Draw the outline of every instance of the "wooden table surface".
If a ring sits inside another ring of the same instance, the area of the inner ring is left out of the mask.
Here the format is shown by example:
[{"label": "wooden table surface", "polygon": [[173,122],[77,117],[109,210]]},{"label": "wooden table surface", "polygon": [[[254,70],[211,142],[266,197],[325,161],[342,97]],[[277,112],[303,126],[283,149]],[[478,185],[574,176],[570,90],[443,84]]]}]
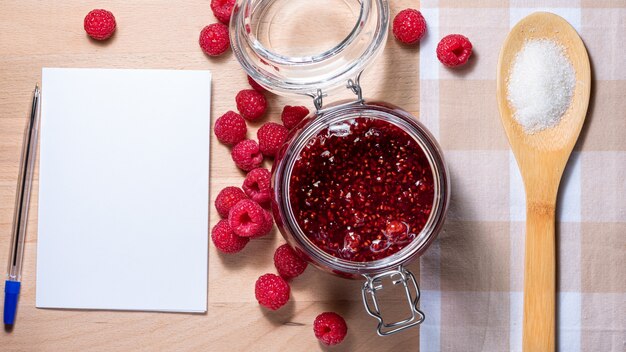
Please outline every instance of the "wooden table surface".
[{"label": "wooden table surface", "polygon": [[[270,312],[259,307],[254,297],[254,280],[263,273],[275,271],[272,261],[273,250],[284,241],[276,230],[269,236],[251,242],[243,252],[236,255],[220,255],[211,244],[209,251],[208,313],[204,314],[189,314],[35,309],[35,286],[37,229],[37,177],[36,173],[31,207],[23,273],[23,286],[15,328],[11,332],[3,331],[0,341],[2,351],[168,350],[239,351],[308,351],[322,349],[312,333],[312,322],[317,314],[331,309],[345,316],[349,326],[349,334],[345,341],[333,350],[417,350],[419,343],[419,328],[383,339],[375,334],[376,321],[365,313],[360,300],[361,282],[337,278],[311,267],[292,283],[292,300],[278,312]],[[29,113],[33,87],[41,78],[41,67],[155,68],[162,69],[205,69],[213,72],[212,120],[228,110],[235,109],[234,97],[239,90],[247,88],[246,78],[231,51],[218,58],[209,58],[202,53],[197,42],[200,29],[214,21],[208,0],[174,2],[165,0],[121,1],[41,1],[26,0],[0,2],[0,263],[6,263],[8,254],[23,127]],[[402,107],[417,116],[419,112],[418,48],[401,47],[390,37],[386,49],[363,77],[364,95],[373,99],[387,101]],[[244,176],[232,163],[228,150],[213,138],[211,146],[211,203],[220,189],[229,185],[240,185]],[[82,24],[85,14],[93,8],[107,8],[115,14],[119,28],[112,39],[101,44],[86,38]],[[267,120],[278,121],[282,105],[302,103],[312,107],[310,99],[269,96],[270,108]],[[404,8],[419,5],[412,0],[392,1],[392,15]],[[400,302],[388,299],[390,312],[397,311]],[[220,220],[216,211],[211,207],[211,225]]]}]

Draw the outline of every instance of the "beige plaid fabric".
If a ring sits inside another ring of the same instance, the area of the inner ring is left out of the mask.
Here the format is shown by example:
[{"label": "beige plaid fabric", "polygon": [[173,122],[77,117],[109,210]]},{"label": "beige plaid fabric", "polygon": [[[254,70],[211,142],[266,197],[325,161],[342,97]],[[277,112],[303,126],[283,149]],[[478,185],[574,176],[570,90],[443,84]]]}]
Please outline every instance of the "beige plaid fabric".
[{"label": "beige plaid fabric", "polygon": [[[565,18],[574,26],[584,41],[592,62],[592,95],[586,122],[561,184],[557,230],[558,268],[557,344],[560,351],[626,351],[626,177],[626,50],[623,45],[626,34],[626,0],[487,1],[425,0],[419,4],[428,24],[428,35],[420,46],[420,118],[436,135],[445,151],[452,176],[452,204],[446,226],[437,243],[421,259],[421,305],[428,317],[420,332],[420,351],[521,351],[522,329],[525,203],[521,177],[500,122],[495,93],[496,66],[500,47],[511,27],[526,15],[539,10],[553,12]],[[452,33],[461,33],[469,37],[476,47],[468,68],[449,70],[440,65],[433,54],[439,38]]]}]

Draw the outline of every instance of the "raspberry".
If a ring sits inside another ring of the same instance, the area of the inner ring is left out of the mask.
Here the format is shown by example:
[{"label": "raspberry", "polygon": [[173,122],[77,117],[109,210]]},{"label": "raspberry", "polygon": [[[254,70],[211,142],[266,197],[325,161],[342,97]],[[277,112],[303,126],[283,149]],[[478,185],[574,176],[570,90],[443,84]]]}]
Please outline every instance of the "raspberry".
[{"label": "raspberry", "polygon": [[315,336],[323,343],[329,346],[339,344],[345,338],[348,329],[345,321],[339,314],[332,312],[325,312],[318,315],[315,320],[313,326]]},{"label": "raspberry", "polygon": [[253,89],[247,89],[239,92],[236,97],[236,102],[237,108],[241,115],[246,119],[252,121],[256,120],[263,116],[265,112],[267,107],[267,103],[264,95],[260,93]]},{"label": "raspberry", "polygon": [[267,122],[257,130],[257,137],[259,141],[259,148],[262,154],[269,157],[274,157],[280,148],[286,140],[289,132],[285,127],[279,124],[271,122]]},{"label": "raspberry", "polygon": [[303,106],[290,106],[288,105],[284,107],[281,115],[281,119],[285,127],[289,130],[293,129],[293,128],[309,114],[309,110]]},{"label": "raspberry", "polygon": [[94,9],[87,14],[84,20],[84,29],[90,37],[96,40],[105,40],[112,36],[116,28],[116,21],[114,15],[109,11],[102,9]]},{"label": "raspberry", "polygon": [[211,0],[211,9],[215,17],[221,22],[225,24],[229,24],[230,19],[233,7],[235,3],[235,0]]},{"label": "raspberry", "polygon": [[284,279],[277,275],[268,273],[258,278],[255,284],[255,296],[260,305],[272,310],[276,310],[282,307],[288,302],[290,293],[290,287]]},{"label": "raspberry", "polygon": [[251,87],[258,92],[262,93],[266,92],[266,89],[263,87],[253,79],[251,78],[253,77],[248,76],[248,82]]},{"label": "raspberry", "polygon": [[256,238],[266,235],[272,229],[271,214],[268,218],[268,212],[263,209],[260,205],[253,201],[248,199],[245,199],[240,201],[231,208],[228,219],[230,225],[236,235],[244,237],[252,237]]},{"label": "raspberry", "polygon": [[249,171],[260,166],[263,160],[263,156],[259,150],[259,146],[256,141],[252,140],[244,140],[235,145],[231,152],[231,156],[236,165],[241,169],[245,171]]},{"label": "raspberry", "polygon": [[230,46],[228,27],[221,23],[214,23],[205,27],[204,27],[200,34],[199,40],[199,44],[205,54],[211,56],[218,56],[224,53]]},{"label": "raspberry", "polygon": [[262,237],[270,233],[272,229],[274,224],[272,215],[269,211],[265,210],[264,211],[264,217],[265,221],[258,233],[250,237],[251,239]]},{"label": "raspberry", "polygon": [[393,28],[392,30],[395,37],[401,42],[407,44],[413,44],[418,42],[422,38],[426,31],[427,27],[426,22],[420,11],[408,8],[399,12],[394,19],[393,24]]},{"label": "raspberry", "polygon": [[235,253],[240,251],[246,246],[250,239],[246,237],[242,237],[238,236],[234,233],[227,220],[220,220],[213,228],[211,234],[211,238],[217,249],[224,253]]},{"label": "raspberry", "polygon": [[266,226],[268,226],[268,234],[270,230],[271,231],[272,228],[274,223],[272,213],[269,211],[265,211]]},{"label": "raspberry", "polygon": [[232,111],[228,111],[215,121],[214,132],[219,141],[227,145],[234,145],[244,140],[247,133],[247,128],[245,120],[238,114]]},{"label": "raspberry", "polygon": [[258,227],[258,231],[257,231],[249,237],[252,239],[259,238],[267,235],[272,231],[273,225],[274,224],[272,215],[269,211],[265,210],[264,211],[263,215],[265,221]]},{"label": "raspberry", "polygon": [[230,209],[241,200],[248,199],[246,195],[239,187],[230,186],[221,190],[217,196],[215,200],[215,206],[219,215],[224,218],[227,218],[229,213]]},{"label": "raspberry", "polygon": [[252,200],[260,204],[265,204],[270,202],[272,196],[270,180],[271,176],[270,172],[264,168],[257,168],[252,170],[247,174],[242,186],[245,193]]},{"label": "raspberry", "polygon": [[277,248],[274,254],[274,264],[280,276],[286,279],[290,279],[294,278],[298,276],[304,272],[307,266],[307,262],[300,258],[292,248],[287,244],[283,244]]},{"label": "raspberry", "polygon": [[468,60],[472,53],[472,45],[468,38],[459,34],[452,34],[442,38],[437,47],[436,51],[439,61],[447,67],[453,67],[465,64]]}]

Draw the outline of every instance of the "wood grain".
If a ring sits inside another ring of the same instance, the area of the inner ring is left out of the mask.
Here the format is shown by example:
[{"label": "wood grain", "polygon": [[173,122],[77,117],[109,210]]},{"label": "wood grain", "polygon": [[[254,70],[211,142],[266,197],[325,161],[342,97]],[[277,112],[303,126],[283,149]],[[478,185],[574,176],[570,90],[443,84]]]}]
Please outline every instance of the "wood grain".
[{"label": "wood grain", "polygon": [[[584,122],[586,116],[590,93],[591,79],[589,59],[584,44],[572,26],[559,16],[549,13],[537,12],[521,20],[511,31],[501,49],[498,66],[497,83],[497,96],[502,122],[519,166],[525,186],[527,207],[525,254],[523,341],[523,348],[525,352],[555,351],[555,277],[556,273],[555,228],[555,214],[557,194],[561,177]],[[551,39],[561,44],[565,49],[565,53],[572,63],[576,76],[576,85],[571,105],[557,126],[534,134],[526,134],[513,117],[513,111],[507,99],[507,81],[514,58],[528,39]]]},{"label": "wood grain", "polygon": [[[34,308],[37,231],[37,201],[38,177],[36,173],[25,255],[23,288],[14,331],[1,333],[2,351],[148,351],[165,350],[188,351],[304,351],[323,350],[313,335],[311,326],[316,314],[333,309],[346,316],[350,329],[347,339],[333,351],[418,350],[420,330],[416,329],[382,339],[375,334],[376,321],[365,313],[359,299],[361,282],[342,279],[323,273],[311,267],[292,285],[293,299],[289,305],[274,314],[259,308],[253,296],[254,281],[261,274],[274,271],[271,258],[273,251],[284,240],[276,234],[254,241],[240,255],[219,255],[211,245],[209,256],[208,312],[204,314],[181,314],[38,309]],[[41,81],[41,67],[157,68],[162,69],[207,69],[213,72],[212,119],[235,107],[234,97],[240,89],[248,88],[245,75],[230,52],[219,58],[209,58],[202,54],[197,43],[199,32],[205,25],[214,22],[208,0],[174,2],[166,0],[121,1],[46,1],[25,0],[0,2],[0,262],[7,262],[7,258],[23,128],[30,108],[31,93],[35,83]],[[391,37],[384,52],[361,79],[365,96],[395,104],[418,116],[419,90],[419,48],[401,46]],[[220,189],[228,185],[240,185],[244,177],[230,161],[229,150],[213,139],[211,143],[211,202]],[[93,8],[107,8],[116,15],[118,31],[108,42],[100,43],[87,39],[81,24],[86,13]],[[312,108],[309,98],[269,96],[270,108],[267,120],[277,121],[283,104],[304,104]],[[392,15],[404,8],[418,6],[413,0],[392,1]],[[211,225],[220,218],[211,208]],[[341,92],[335,99],[351,96],[349,92]],[[391,312],[400,306],[389,300]],[[249,136],[254,138],[257,125],[252,126]],[[411,267],[414,273],[420,273],[415,262]],[[336,97],[330,96],[325,100],[330,103]]]}]

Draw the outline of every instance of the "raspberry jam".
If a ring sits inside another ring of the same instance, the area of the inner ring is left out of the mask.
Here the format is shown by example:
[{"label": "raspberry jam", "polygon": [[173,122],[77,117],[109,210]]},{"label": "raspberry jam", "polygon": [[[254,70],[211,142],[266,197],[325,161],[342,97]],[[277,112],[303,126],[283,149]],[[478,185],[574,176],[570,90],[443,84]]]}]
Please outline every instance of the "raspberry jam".
[{"label": "raspberry jam", "polygon": [[319,248],[335,257],[356,262],[367,262],[382,259],[399,251],[416,238],[428,220],[433,206],[434,196],[433,172],[427,157],[418,143],[404,130],[384,120],[373,118],[360,117],[334,123],[316,134],[301,151],[295,163],[290,179],[289,200],[297,223],[305,235]]}]

